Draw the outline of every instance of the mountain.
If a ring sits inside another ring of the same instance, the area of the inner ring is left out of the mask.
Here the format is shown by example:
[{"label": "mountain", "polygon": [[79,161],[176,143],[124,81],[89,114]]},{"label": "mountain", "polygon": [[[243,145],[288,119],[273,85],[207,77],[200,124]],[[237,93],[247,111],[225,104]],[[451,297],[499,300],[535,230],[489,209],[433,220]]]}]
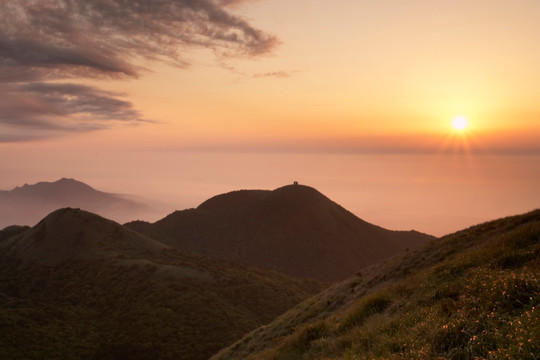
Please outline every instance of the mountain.
[{"label": "mountain", "polygon": [[242,190],[216,196],[202,203],[198,208],[175,212],[152,224],[140,221],[128,223],[127,227],[159,240],[168,245],[202,255],[271,269],[297,277],[316,279],[329,282],[343,279],[363,268],[386,259],[408,249],[413,249],[426,244],[436,238],[414,231],[390,231],[363,221],[311,187],[300,185],[290,185],[273,190]]},{"label": "mountain", "polygon": [[266,323],[304,299],[322,289],[321,283],[295,279],[275,272],[242,266],[205,258],[175,249],[105,218],[79,209],[63,208],[51,213],[33,227],[12,226],[0,231],[0,359],[156,359],[202,360],[239,338],[245,333]]},{"label": "mountain", "polygon": [[234,344],[213,356],[210,360],[318,359],[536,359],[540,350],[540,209],[526,214],[485,223],[444,237],[423,248],[398,256],[389,261],[366,269],[296,306],[269,324],[255,330]]},{"label": "mountain", "polygon": [[94,259],[98,257],[131,256],[135,257],[148,256],[157,256],[160,252],[168,247],[156,241],[102,217],[79,209],[63,208],[48,215],[35,226],[13,237],[2,245],[7,249],[6,255],[15,255],[21,259],[44,265],[57,265],[69,261],[77,261],[85,259]]},{"label": "mountain", "polygon": [[27,230],[30,227],[26,226],[13,225],[11,226],[5,227],[4,229],[0,230],[0,243],[4,240],[6,240]]},{"label": "mountain", "polygon": [[59,208],[68,207],[81,208],[123,221],[139,218],[153,211],[146,203],[120,195],[102,192],[97,190],[82,182],[73,179],[63,178],[54,182],[41,182],[31,185],[26,184],[21,187],[17,187],[9,191],[0,190],[0,228],[10,225],[33,225],[49,213]]}]

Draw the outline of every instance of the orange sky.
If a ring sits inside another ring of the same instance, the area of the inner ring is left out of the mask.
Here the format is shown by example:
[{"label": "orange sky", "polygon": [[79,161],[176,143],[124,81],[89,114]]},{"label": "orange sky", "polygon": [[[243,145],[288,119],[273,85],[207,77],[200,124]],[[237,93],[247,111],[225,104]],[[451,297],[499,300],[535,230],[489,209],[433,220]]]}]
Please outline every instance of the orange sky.
[{"label": "orange sky", "polygon": [[[343,138],[356,139],[394,137],[415,138],[414,143],[431,143],[447,136],[452,118],[459,115],[466,116],[483,146],[532,147],[540,130],[540,72],[537,67],[540,62],[540,4],[535,1],[385,1],[375,2],[341,1],[339,5],[321,1],[260,1],[239,2],[226,10],[276,40],[276,44],[263,53],[252,56],[215,56],[215,49],[178,45],[182,60],[190,63],[186,68],[151,59],[125,58],[138,68],[136,77],[130,79],[77,74],[53,82],[82,84],[118,94],[117,98],[129,102],[142,118],[154,121],[126,127],[112,121],[106,127],[125,135],[115,137],[115,144],[131,137],[158,146],[182,143],[188,146],[202,147],[233,143],[251,146],[253,142],[296,143],[298,139],[341,143]],[[3,121],[0,125],[4,133],[29,131]],[[109,135],[96,131],[95,137],[101,140]],[[67,119],[77,122],[83,114],[79,113]],[[48,133],[43,131],[35,137],[45,137]]]},{"label": "orange sky", "polygon": [[[263,157],[278,153],[419,155],[462,154],[464,163],[470,154],[528,156],[540,154],[540,21],[539,1],[434,1],[430,0],[361,2],[349,0],[336,3],[325,1],[200,1],[200,8],[178,9],[178,13],[140,14],[134,9],[122,8],[107,13],[72,24],[60,28],[58,20],[70,17],[42,2],[21,1],[0,3],[2,20],[0,42],[0,89],[5,94],[0,102],[0,188],[7,189],[22,183],[76,176],[106,190],[132,192],[144,192],[153,177],[144,170],[144,161],[151,162],[159,189],[183,174],[166,172],[173,159],[196,153],[230,155],[230,161],[239,154]],[[249,176],[248,185],[237,179],[210,186],[162,191],[195,202],[219,192],[252,186],[271,188],[282,185]],[[459,114],[468,118],[470,126],[459,134],[451,126],[451,120]],[[296,177],[295,168],[285,168],[276,161],[266,164],[290,180]],[[521,176],[535,176],[538,164],[523,162]],[[337,177],[346,176],[349,158],[342,156]],[[192,183],[204,181],[204,176],[217,177],[213,172],[202,172]],[[181,28],[174,16],[185,16],[189,27]],[[391,176],[392,164],[382,162],[384,176]],[[360,212],[361,195],[357,195],[351,210]],[[530,210],[530,202],[510,208],[515,211]],[[145,172],[143,185],[135,180],[137,170]],[[139,170],[130,156],[144,157]],[[319,181],[327,190],[333,188],[330,180]],[[319,178],[311,172],[307,179],[315,184]],[[456,205],[443,213],[463,211]],[[184,194],[194,190],[201,194],[196,197]],[[380,201],[392,203],[382,192]],[[110,175],[116,169],[127,176]],[[187,200],[181,205],[196,206]],[[538,189],[531,197],[538,200]],[[162,22],[150,22],[153,16]]]},{"label": "orange sky", "polygon": [[[254,138],[261,139],[335,138],[396,135],[429,137],[446,135],[452,116],[467,115],[476,132],[490,141],[507,143],[495,135],[502,132],[517,142],[524,133],[540,132],[540,93],[537,85],[540,81],[539,3],[535,2],[478,1],[473,4],[465,1],[440,2],[424,1],[385,1],[372,5],[354,1],[340,2],[339,6],[317,1],[281,2],[258,1],[243,6],[238,10],[255,24],[278,37],[282,44],[270,54],[256,59],[227,59],[227,64],[243,75],[214,66],[210,57],[184,73],[171,68],[157,67],[141,81],[130,83],[133,97],[149,117],[167,121],[169,126],[153,129],[162,142],[163,137],[214,144],[216,140],[250,141]],[[126,83],[121,83],[117,89],[125,89]],[[265,77],[259,74],[277,74]]]},{"label": "orange sky", "polygon": [[282,142],[297,144],[297,140],[341,144],[343,138],[365,140],[370,137],[378,141],[388,136],[403,138],[403,143],[430,144],[448,135],[452,117],[465,115],[483,147],[525,148],[538,147],[535,135],[540,134],[540,73],[539,4],[535,2],[480,1],[472,3],[464,1],[442,2],[421,1],[403,2],[383,1],[373,5],[352,1],[340,2],[339,6],[317,1],[281,2],[257,1],[240,6],[237,11],[257,26],[277,36],[281,43],[272,53],[255,58],[219,59],[235,70],[220,66],[211,54],[202,50],[193,52],[194,65],[185,71],[157,64],[138,81],[108,83],[107,88],[130,94],[129,98],[148,118],[163,122],[128,130],[134,136],[155,144],[171,146],[180,143],[197,147],[262,143],[279,146]]}]

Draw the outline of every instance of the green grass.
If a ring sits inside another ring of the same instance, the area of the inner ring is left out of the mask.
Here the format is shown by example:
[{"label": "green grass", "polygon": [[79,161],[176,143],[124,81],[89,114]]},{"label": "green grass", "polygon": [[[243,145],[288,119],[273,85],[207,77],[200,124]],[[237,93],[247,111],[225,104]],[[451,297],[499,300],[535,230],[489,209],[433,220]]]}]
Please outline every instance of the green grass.
[{"label": "green grass", "polygon": [[[525,215],[503,219],[474,227],[446,237],[421,250],[409,253],[379,266],[368,269],[358,276],[335,286],[320,295],[315,302],[311,299],[288,312],[255,334],[245,337],[243,341],[252,351],[241,348],[224,350],[212,359],[284,359],[341,359],[453,359],[457,360],[496,359],[540,359],[540,212],[536,211]],[[342,297],[342,304],[322,314],[321,307],[331,306],[329,299]],[[294,321],[298,313],[303,313],[302,320]],[[266,336],[265,343],[260,340],[261,334]]]},{"label": "green grass", "polygon": [[344,331],[356,326],[360,326],[369,317],[383,311],[392,303],[392,294],[386,291],[378,291],[363,298],[347,313],[345,319],[339,324],[339,331]]}]

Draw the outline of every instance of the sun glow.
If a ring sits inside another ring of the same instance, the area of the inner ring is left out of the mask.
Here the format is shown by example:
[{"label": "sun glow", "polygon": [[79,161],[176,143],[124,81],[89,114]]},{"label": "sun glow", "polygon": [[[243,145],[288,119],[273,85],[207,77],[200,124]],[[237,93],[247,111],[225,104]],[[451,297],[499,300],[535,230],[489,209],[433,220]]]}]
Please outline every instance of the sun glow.
[{"label": "sun glow", "polygon": [[476,143],[475,138],[474,130],[469,123],[467,118],[460,115],[451,119],[452,131],[447,131],[447,134],[440,146],[440,150],[444,152],[449,151],[453,153],[466,154],[471,154],[478,144]]},{"label": "sun glow", "polygon": [[468,120],[465,117],[461,116],[457,116],[452,120],[452,124],[453,128],[460,131],[465,129],[466,128],[468,124]]}]

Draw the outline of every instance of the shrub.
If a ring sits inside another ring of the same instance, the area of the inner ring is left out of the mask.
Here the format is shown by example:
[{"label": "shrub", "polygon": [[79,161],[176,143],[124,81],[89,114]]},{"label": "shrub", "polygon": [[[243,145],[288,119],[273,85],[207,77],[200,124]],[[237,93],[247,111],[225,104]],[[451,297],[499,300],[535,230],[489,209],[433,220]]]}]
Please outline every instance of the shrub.
[{"label": "shrub", "polygon": [[391,299],[390,294],[385,291],[378,291],[362,299],[360,303],[351,310],[339,327],[340,332],[350,329],[351,327],[360,325],[371,315],[382,312],[391,304]]},{"label": "shrub", "polygon": [[302,359],[302,354],[308,353],[312,345],[312,343],[328,335],[330,331],[328,326],[325,321],[320,320],[310,324],[296,331],[292,337],[288,338],[284,346],[280,350],[276,358],[279,360],[289,360]]}]

